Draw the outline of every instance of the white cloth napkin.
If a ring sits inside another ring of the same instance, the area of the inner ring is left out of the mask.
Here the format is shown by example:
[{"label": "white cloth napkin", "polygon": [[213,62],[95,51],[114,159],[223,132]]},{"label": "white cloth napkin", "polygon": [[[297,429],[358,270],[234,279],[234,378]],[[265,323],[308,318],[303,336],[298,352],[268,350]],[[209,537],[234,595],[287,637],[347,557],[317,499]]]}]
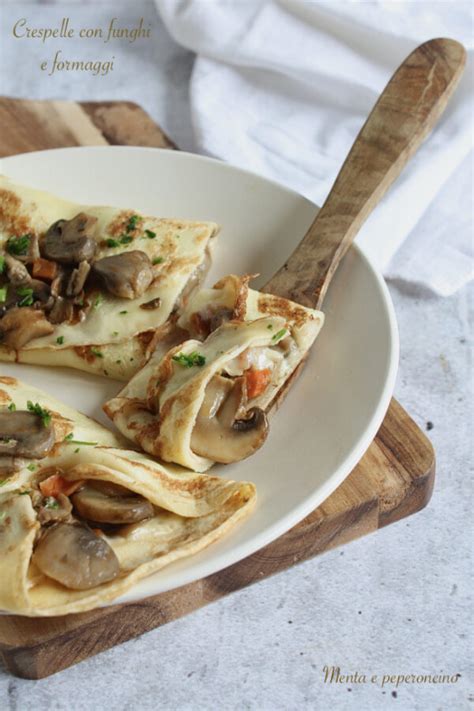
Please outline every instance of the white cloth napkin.
[{"label": "white cloth napkin", "polygon": [[450,295],[474,276],[471,213],[472,187],[472,4],[461,0],[453,3],[424,0],[376,2],[273,0],[156,0],[161,16],[174,40],[197,53],[190,85],[191,110],[198,150],[280,181],[321,205],[325,198],[352,143],[385,84],[402,60],[420,43],[434,37],[447,36],[459,40],[470,50],[468,67],[451,104],[434,131],[362,229],[357,241],[385,275],[423,284],[440,294]]}]

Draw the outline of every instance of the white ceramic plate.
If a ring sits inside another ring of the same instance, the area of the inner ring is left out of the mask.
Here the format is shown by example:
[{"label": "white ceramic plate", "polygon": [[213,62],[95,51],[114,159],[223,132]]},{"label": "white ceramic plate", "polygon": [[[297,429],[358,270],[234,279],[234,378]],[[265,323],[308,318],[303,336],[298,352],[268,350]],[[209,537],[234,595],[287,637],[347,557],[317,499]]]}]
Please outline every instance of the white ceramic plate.
[{"label": "white ceramic plate", "polygon": [[[272,418],[270,435],[264,447],[248,460],[232,465],[214,467],[211,473],[257,483],[258,504],[254,514],[218,543],[195,556],[176,563],[142,581],[114,603],[135,600],[175,588],[229,566],[277,538],[322,503],[347,476],[368,447],[384,417],[393,390],[398,360],[398,335],[393,307],[383,279],[376,273],[362,253],[355,247],[346,257],[330,287],[324,306],[327,320],[302,373],[281,408]],[[79,202],[135,208],[151,215],[217,221],[222,228],[207,286],[228,273],[261,273],[254,286],[263,285],[295,248],[315,216],[316,207],[301,196],[270,181],[212,159],[184,153],[145,148],[93,147],[50,150],[16,156],[0,160],[0,171],[16,180]],[[54,396],[109,425],[100,405],[120,389],[119,383],[71,370],[0,363],[0,370],[50,392]]]}]

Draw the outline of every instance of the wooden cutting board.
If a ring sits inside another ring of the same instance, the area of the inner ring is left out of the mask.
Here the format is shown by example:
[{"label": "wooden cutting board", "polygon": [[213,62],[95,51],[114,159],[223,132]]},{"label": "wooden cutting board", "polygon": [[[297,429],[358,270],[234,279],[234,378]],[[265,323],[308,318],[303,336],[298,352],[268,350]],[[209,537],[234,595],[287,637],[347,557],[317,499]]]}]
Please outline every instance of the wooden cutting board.
[{"label": "wooden cutting board", "polygon": [[[42,678],[195,610],[228,594],[330,549],[393,523],[422,509],[429,501],[434,483],[435,461],[433,449],[427,438],[396,400],[392,399],[388,412],[376,437],[363,458],[345,481],[326,501],[299,524],[275,541],[251,556],[213,575],[175,590],[127,605],[118,605],[81,614],[44,619],[0,616],[0,653],[8,670],[17,676],[33,679]],[[20,100],[0,97],[0,156],[64,146],[113,144],[176,148],[163,132],[139,106],[128,102],[79,103]]]}]

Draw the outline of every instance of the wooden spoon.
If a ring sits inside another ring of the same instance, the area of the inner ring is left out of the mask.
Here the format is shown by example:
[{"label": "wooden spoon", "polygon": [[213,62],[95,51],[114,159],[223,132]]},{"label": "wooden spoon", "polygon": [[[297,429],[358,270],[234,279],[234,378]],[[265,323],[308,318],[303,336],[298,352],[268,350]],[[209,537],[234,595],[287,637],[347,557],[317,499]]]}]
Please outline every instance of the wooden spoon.
[{"label": "wooden spoon", "polygon": [[323,206],[301,242],[284,265],[261,290],[265,292],[284,297],[312,308],[320,308],[328,287],[337,267],[366,219],[437,122],[460,79],[466,60],[466,53],[462,44],[450,39],[433,39],[416,48],[397,70],[385,88],[356,139]]}]

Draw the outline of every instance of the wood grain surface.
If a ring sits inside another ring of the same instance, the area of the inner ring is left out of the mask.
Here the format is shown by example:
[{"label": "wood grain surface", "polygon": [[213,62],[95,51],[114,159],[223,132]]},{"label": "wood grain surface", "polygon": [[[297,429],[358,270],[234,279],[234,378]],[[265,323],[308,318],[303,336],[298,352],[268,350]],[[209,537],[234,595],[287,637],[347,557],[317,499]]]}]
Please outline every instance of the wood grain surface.
[{"label": "wood grain surface", "polygon": [[466,59],[466,53],[462,45],[451,39],[435,39],[425,43],[412,52],[395,73],[382,93],[356,139],[326,200],[299,246],[283,266],[261,290],[291,299],[309,307],[320,308],[331,279],[339,263],[367,218],[431,130],[444,110],[461,77]]},{"label": "wood grain surface", "polygon": [[[335,547],[395,522],[423,508],[429,502],[434,481],[435,458],[430,442],[400,405],[393,399],[384,421],[374,441],[358,465],[340,487],[317,509],[287,533],[253,555],[220,572],[176,590],[124,606],[118,605],[81,614],[47,619],[12,616],[0,616],[0,652],[6,667],[12,673],[23,678],[40,679],[68,667],[84,659],[193,611],[228,594]],[[142,109],[128,102],[86,103],[25,101],[0,97],[0,156],[69,145],[125,144],[172,148],[173,144]]]}]

